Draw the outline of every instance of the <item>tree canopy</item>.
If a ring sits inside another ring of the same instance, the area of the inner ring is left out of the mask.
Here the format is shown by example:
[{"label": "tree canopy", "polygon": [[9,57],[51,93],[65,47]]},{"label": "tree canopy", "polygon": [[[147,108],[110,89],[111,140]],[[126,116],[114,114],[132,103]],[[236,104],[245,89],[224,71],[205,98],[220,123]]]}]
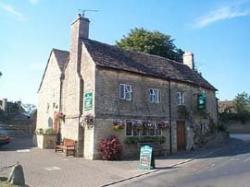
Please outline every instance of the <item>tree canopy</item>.
[{"label": "tree canopy", "polygon": [[183,61],[182,56],[184,52],[183,50],[176,47],[174,43],[174,39],[169,35],[164,34],[158,31],[149,31],[143,28],[135,28],[130,31],[127,36],[123,36],[123,37],[120,41],[116,41],[116,45],[121,48],[129,50],[138,51],[156,55],[164,57],[181,62]]},{"label": "tree canopy", "polygon": [[234,105],[236,109],[237,113],[250,113],[250,95],[245,92],[241,92],[243,93],[238,94],[235,98],[233,102],[234,102]]}]

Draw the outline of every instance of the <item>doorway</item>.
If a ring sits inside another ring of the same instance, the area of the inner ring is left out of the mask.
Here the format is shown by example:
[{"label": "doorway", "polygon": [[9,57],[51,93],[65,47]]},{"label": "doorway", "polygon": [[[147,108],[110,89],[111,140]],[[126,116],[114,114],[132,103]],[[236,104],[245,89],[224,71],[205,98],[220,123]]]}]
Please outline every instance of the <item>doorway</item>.
[{"label": "doorway", "polygon": [[177,132],[176,130],[177,136],[177,151],[182,151],[186,150],[186,138],[185,125],[185,121],[182,121],[178,120],[177,122],[176,120]]}]

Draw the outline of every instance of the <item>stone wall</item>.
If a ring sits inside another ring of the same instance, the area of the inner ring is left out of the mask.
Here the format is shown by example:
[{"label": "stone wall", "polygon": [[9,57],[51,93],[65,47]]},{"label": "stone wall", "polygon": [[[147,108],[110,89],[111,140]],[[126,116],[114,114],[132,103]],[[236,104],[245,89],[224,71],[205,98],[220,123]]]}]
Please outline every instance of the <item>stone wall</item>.
[{"label": "stone wall", "polygon": [[42,128],[46,128],[53,127],[54,112],[59,110],[60,90],[60,82],[61,72],[58,66],[54,53],[52,53],[49,60],[48,64],[42,84],[40,89],[38,93],[38,103],[37,110],[38,108],[37,115],[37,129]]},{"label": "stone wall", "polygon": [[230,133],[250,133],[250,121],[245,121],[247,122],[243,123],[239,121],[234,121],[233,120],[226,122],[225,125],[229,132]]},{"label": "stone wall", "polygon": [[[120,71],[114,71],[110,70],[98,69],[96,76],[96,103],[99,103],[95,107],[96,113],[96,117],[107,116],[113,115],[113,116],[144,117],[149,116],[159,118],[168,118],[169,113],[168,108],[168,82],[161,80],[133,74]],[[132,85],[133,92],[132,95],[132,101],[125,101],[119,99],[119,84],[123,83]],[[148,88],[158,88],[160,91],[160,104],[153,104],[148,102]]]},{"label": "stone wall", "polygon": [[[121,71],[115,71],[99,68],[97,68],[96,73],[95,108],[95,116],[96,118],[94,134],[94,151],[95,156],[98,155],[98,144],[101,139],[115,133],[111,129],[113,119],[126,119],[128,120],[133,119],[148,120],[146,119],[155,120],[169,120],[169,82],[165,80],[157,79]],[[206,110],[209,114],[210,117],[217,121],[217,109],[215,93],[212,91],[195,87],[187,84],[172,82],[170,83],[171,89],[171,115],[172,119],[171,123],[172,129],[172,151],[177,152],[177,140],[176,121],[181,119],[179,118],[177,110],[178,107],[176,103],[176,92],[180,91],[185,93],[185,105],[190,116],[188,119],[184,119],[186,126],[186,141],[188,150],[194,147],[194,133],[192,128],[192,125],[201,119],[195,115],[197,104],[197,94],[202,91],[206,92],[207,100]],[[128,84],[132,85],[133,92],[132,101],[119,100],[119,84]],[[160,90],[160,103],[156,104],[153,104],[148,101],[148,88],[156,88]],[[169,151],[169,132],[163,133],[167,140],[165,146]],[[125,154],[129,154],[134,152],[135,148],[128,147],[124,145],[126,152]],[[125,132],[117,134],[123,143],[126,137]]]},{"label": "stone wall", "polygon": [[[100,153],[98,151],[99,144],[101,140],[102,139],[107,137],[111,135],[113,135],[117,136],[122,144],[123,153],[122,156],[124,158],[135,158],[139,153],[138,151],[139,149],[137,144],[125,144],[124,142],[126,138],[126,131],[127,130],[123,129],[116,131],[112,129],[113,119],[109,119],[111,118],[107,119],[97,119],[95,120],[94,131],[94,137],[95,142],[93,146],[94,153],[94,157],[93,158],[97,159],[101,158],[100,155]],[[167,150],[168,153],[169,151],[169,131],[167,130],[163,130],[163,134],[162,135],[166,137],[165,143],[161,144],[162,148]]]},{"label": "stone wall", "polygon": [[[80,65],[76,65],[76,59],[72,58],[65,71],[65,78],[63,84],[63,112],[66,116],[65,121],[61,127],[62,137],[70,138],[78,141],[78,147],[77,151],[79,156],[83,156],[86,158],[92,159],[93,157],[94,131],[91,129],[82,129],[84,119],[86,115],[90,115],[94,116],[95,102],[95,65],[88,53],[86,47],[81,44],[81,56],[79,64]],[[91,109],[85,110],[84,101],[84,94],[88,92],[93,93],[93,105]]]}]

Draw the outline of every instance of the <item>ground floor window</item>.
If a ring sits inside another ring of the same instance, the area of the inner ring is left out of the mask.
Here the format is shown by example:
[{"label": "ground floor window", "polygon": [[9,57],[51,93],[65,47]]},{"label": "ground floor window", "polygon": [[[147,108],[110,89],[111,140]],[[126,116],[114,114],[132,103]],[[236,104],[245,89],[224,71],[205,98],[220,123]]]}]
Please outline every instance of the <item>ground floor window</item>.
[{"label": "ground floor window", "polygon": [[143,121],[137,120],[139,121],[133,121],[127,120],[126,123],[126,136],[158,136],[162,135],[162,130],[166,128],[167,126],[167,122],[157,122],[159,123],[147,121]]}]

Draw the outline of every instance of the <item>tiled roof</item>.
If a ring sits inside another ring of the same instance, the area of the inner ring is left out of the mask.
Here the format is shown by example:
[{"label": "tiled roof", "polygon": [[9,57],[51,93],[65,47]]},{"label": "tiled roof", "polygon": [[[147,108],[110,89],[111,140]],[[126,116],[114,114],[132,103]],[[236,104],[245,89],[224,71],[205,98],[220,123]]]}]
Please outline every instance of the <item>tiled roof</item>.
[{"label": "tiled roof", "polygon": [[181,63],[162,57],[139,52],[130,51],[119,48],[118,47],[106,44],[88,39],[82,39],[82,41],[86,47],[96,65],[101,67],[122,70],[131,72],[136,73],[168,80],[179,81],[191,84],[201,87],[213,90],[217,90],[197,72],[191,69],[187,66]]},{"label": "tiled roof", "polygon": [[64,70],[64,66],[65,67],[69,60],[69,52],[67,51],[65,51],[57,49],[53,49],[52,51],[53,51],[57,60],[58,65],[60,69],[63,73]]},{"label": "tiled roof", "polygon": [[52,53],[54,53],[54,54],[56,58],[57,63],[62,74],[64,71],[65,67],[69,61],[69,52],[67,51],[56,49],[52,49],[52,50],[49,57],[47,64],[43,73],[43,76],[39,86],[38,93],[42,85],[48,66]]}]

